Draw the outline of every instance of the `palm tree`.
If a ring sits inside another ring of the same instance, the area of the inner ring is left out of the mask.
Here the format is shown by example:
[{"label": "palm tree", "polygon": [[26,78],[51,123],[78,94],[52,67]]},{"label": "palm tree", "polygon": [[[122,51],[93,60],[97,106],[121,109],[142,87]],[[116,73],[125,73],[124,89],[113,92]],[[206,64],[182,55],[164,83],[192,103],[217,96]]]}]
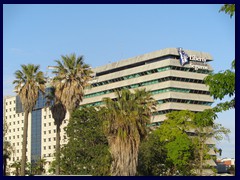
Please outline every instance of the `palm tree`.
[{"label": "palm tree", "polygon": [[13,84],[16,84],[15,89],[15,91],[19,96],[24,109],[24,129],[23,136],[22,151],[21,172],[21,176],[25,176],[26,158],[26,150],[27,140],[28,120],[28,116],[29,114],[33,109],[35,105],[40,91],[43,93],[44,91],[44,86],[45,82],[43,72],[39,71],[40,65],[29,64],[27,65],[21,65],[22,70],[18,70],[15,72],[15,76],[16,80],[13,81]]},{"label": "palm tree", "polygon": [[6,121],[5,117],[4,115],[3,128],[3,175],[6,176],[7,166],[7,159],[9,159],[11,155],[14,151],[13,147],[10,142],[5,140],[6,135],[8,130],[8,125]]},{"label": "palm tree", "polygon": [[88,85],[88,81],[91,79],[91,75],[92,71],[90,69],[89,65],[85,64],[83,60],[83,56],[78,57],[74,54],[70,54],[72,55],[61,56],[61,61],[56,59],[57,66],[55,66],[55,70],[52,72],[56,75],[53,80],[52,85],[53,94],[51,95],[54,100],[54,104],[50,108],[57,127],[56,140],[56,175],[60,174],[60,127],[64,118],[65,118],[66,110],[67,109],[69,113],[69,117],[71,117],[72,112],[79,106],[84,94],[84,88]]},{"label": "palm tree", "polygon": [[60,60],[56,60],[57,66],[55,66],[56,70],[52,72],[56,75],[53,80],[53,85],[55,88],[55,95],[58,100],[65,106],[69,113],[69,116],[71,116],[71,113],[79,106],[84,94],[84,89],[88,84],[88,83],[91,78],[91,74],[92,72],[89,65],[85,64],[83,60],[83,56],[78,57],[77,58],[75,54],[70,54],[72,55],[61,56],[61,62]]},{"label": "palm tree", "polygon": [[46,163],[46,159],[41,158],[40,157],[34,165],[35,174],[40,175],[42,175],[42,173],[45,173],[45,168],[44,167]]},{"label": "palm tree", "polygon": [[12,173],[15,174],[15,176],[19,176],[20,173],[21,163],[20,161],[16,161],[10,165],[12,166],[10,167],[15,168],[15,171]]},{"label": "palm tree", "polygon": [[7,158],[8,160],[13,152],[13,148],[10,142],[9,141],[5,141],[4,139],[3,144],[3,175],[6,176],[6,174],[7,168],[6,170],[7,164]]},{"label": "palm tree", "polygon": [[111,167],[111,175],[118,176],[133,176],[136,174],[136,170],[138,159],[138,155],[139,145],[141,141],[145,138],[147,134],[147,130],[146,126],[150,121],[151,116],[152,112],[155,108],[156,104],[155,100],[151,97],[151,93],[144,90],[135,90],[135,93],[131,93],[129,90],[125,90],[116,93],[117,97],[117,100],[113,100],[109,98],[104,98],[103,101],[105,102],[106,112],[103,118],[106,119],[105,124],[104,130],[107,137],[110,148],[110,152],[113,159]]},{"label": "palm tree", "polygon": [[60,128],[63,121],[65,117],[66,113],[66,109],[62,103],[57,99],[56,98],[54,94],[55,94],[55,90],[54,87],[49,87],[49,89],[46,98],[47,100],[46,105],[49,106],[54,120],[54,124],[56,125],[56,159],[55,174],[58,175],[60,174]]}]

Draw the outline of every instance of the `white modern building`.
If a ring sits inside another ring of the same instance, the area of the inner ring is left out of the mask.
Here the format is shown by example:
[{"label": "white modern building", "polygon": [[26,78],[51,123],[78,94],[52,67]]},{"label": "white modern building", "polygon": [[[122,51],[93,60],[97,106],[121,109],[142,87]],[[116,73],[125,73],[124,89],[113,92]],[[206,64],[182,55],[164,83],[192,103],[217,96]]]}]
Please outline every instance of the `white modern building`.
[{"label": "white modern building", "polygon": [[[83,101],[81,103],[82,106],[94,106],[102,104],[102,98],[106,97],[115,98],[114,91],[126,88],[132,90],[139,88],[145,88],[152,93],[153,97],[158,101],[157,109],[153,114],[150,126],[155,126],[160,124],[165,119],[165,115],[172,111],[189,110],[195,112],[199,112],[212,107],[213,100],[209,94],[208,87],[204,84],[203,80],[212,69],[208,62],[213,60],[210,54],[202,52],[187,50],[183,51],[182,49],[174,48],[165,49],[123,60],[92,69],[94,78],[91,82],[91,88],[86,89]],[[31,162],[40,157],[47,160],[46,168],[49,168],[49,163],[53,161],[56,141],[56,127],[49,108],[44,108],[45,100],[40,94],[34,110],[29,116],[27,155],[28,161]],[[10,142],[15,149],[15,152],[9,160],[9,164],[21,159],[24,113],[23,112],[20,100],[17,96],[4,98],[4,117],[9,125],[9,129],[5,139]],[[67,138],[64,134],[63,128],[67,125],[68,113],[61,127],[61,144],[67,143]],[[211,144],[215,142],[208,142]]]}]

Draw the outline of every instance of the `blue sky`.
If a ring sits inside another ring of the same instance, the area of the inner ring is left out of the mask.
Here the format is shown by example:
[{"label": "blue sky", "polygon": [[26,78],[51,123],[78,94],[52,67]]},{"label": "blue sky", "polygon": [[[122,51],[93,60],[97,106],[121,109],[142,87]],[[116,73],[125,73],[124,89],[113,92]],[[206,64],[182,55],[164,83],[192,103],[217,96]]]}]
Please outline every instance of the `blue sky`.
[{"label": "blue sky", "polygon": [[[213,56],[214,60],[211,64],[216,72],[230,68],[230,64],[235,57],[235,15],[232,19],[226,14],[218,12],[222,4],[169,5],[165,4],[143,5],[88,5],[80,4],[78,5],[3,5],[3,95],[13,95],[13,88],[14,72],[19,69],[21,64],[25,64],[32,63],[40,65],[42,71],[46,72],[48,65],[55,65],[54,60],[59,59],[61,55],[69,54],[74,52],[78,55],[84,55],[85,61],[93,67],[98,66],[158,50],[171,47],[173,48],[182,47],[186,49],[208,52]],[[226,112],[218,114],[218,122],[231,129],[230,142],[226,140],[216,144],[223,149],[222,157],[235,157],[235,110],[231,110]]]}]

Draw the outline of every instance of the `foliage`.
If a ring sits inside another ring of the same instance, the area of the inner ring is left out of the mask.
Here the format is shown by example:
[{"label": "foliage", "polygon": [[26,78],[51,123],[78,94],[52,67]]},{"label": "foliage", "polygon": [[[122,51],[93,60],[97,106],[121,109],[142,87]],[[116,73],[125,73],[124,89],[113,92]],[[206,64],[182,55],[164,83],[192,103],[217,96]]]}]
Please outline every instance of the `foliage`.
[{"label": "foliage", "polygon": [[53,85],[55,89],[55,95],[57,99],[58,100],[64,105],[69,112],[71,114],[73,110],[75,110],[78,106],[79,108],[79,104],[82,100],[84,93],[84,89],[88,84],[88,82],[91,78],[91,74],[92,72],[89,66],[89,65],[84,63],[83,56],[78,57],[77,58],[75,54],[69,54],[71,55],[61,56],[61,60],[56,60],[57,66],[54,67],[57,69],[52,72],[56,75],[53,80]]},{"label": "foliage", "polygon": [[15,92],[20,96],[20,99],[25,111],[31,112],[33,109],[37,100],[39,93],[40,90],[43,94],[44,92],[45,86],[44,88],[45,81],[44,79],[43,72],[38,70],[40,69],[40,66],[39,65],[29,64],[27,65],[21,65],[22,70],[18,70],[15,72],[15,76],[16,80],[13,81],[13,84],[16,84],[15,88]]},{"label": "foliage", "polygon": [[43,93],[45,88],[45,80],[43,74],[43,72],[39,70],[41,66],[32,64],[27,64],[29,65],[21,65],[22,70],[17,70],[15,73],[15,79],[12,84],[16,84],[15,88],[15,92],[18,93],[19,96],[24,109],[24,126],[23,135],[22,152],[21,173],[22,177],[23,176],[25,175],[26,159],[26,149],[27,141],[28,121],[28,116],[29,114],[33,109],[35,105],[40,91]]},{"label": "foliage", "polygon": [[220,12],[225,12],[225,13],[230,15],[231,19],[232,17],[235,13],[235,4],[224,4],[219,11]]},{"label": "foliage", "polygon": [[167,152],[167,156],[170,161],[172,161],[175,166],[176,168],[177,166],[178,171],[182,173],[182,175],[191,175],[191,172],[188,170],[192,168],[191,165],[191,163],[193,159],[193,155],[194,149],[193,144],[191,140],[188,135],[184,133],[176,137],[175,140],[170,142],[166,144]]},{"label": "foliage", "polygon": [[94,175],[98,176],[103,175],[109,175],[109,172],[111,161],[110,155],[108,151],[108,145],[107,140],[103,132],[102,122],[99,118],[101,111],[97,111],[93,106],[88,108],[82,108],[81,110],[77,110],[73,112],[70,120],[68,125],[66,129],[66,133],[69,139],[67,144],[63,147],[62,152],[61,163],[62,173],[66,174],[77,175]]},{"label": "foliage", "polygon": [[136,173],[139,144],[145,138],[147,134],[146,125],[150,120],[151,116],[151,110],[155,109],[156,102],[151,96],[150,92],[147,92],[145,89],[141,90],[137,90],[133,93],[125,89],[121,91],[116,93],[117,99],[115,100],[108,98],[103,99],[105,106],[105,112],[102,117],[105,121],[104,122],[104,131],[107,137],[110,148],[110,152],[113,159],[111,167],[111,175],[115,176],[118,175],[135,175]]},{"label": "foliage", "polygon": [[167,119],[160,125],[159,130],[160,141],[163,143],[166,149],[167,153],[167,157],[170,162],[171,162],[170,166],[168,166],[168,171],[172,172],[171,175],[175,174],[184,175],[192,175],[191,169],[192,170],[193,169],[194,145],[189,135],[188,137],[188,132],[189,132],[194,128],[194,124],[192,123],[192,119],[194,119],[195,115],[194,113],[187,110],[183,111],[174,111],[166,115]]},{"label": "foliage", "polygon": [[5,140],[5,137],[7,133],[8,129],[8,125],[4,117],[3,126],[4,124],[3,129],[3,174],[4,176],[7,175],[7,159],[9,159],[11,155],[14,151],[14,147],[12,146],[10,142]]},{"label": "foliage", "polygon": [[[234,98],[229,101],[218,103],[217,106],[213,108],[215,112],[220,112],[235,108],[235,60],[233,60],[231,66],[231,70],[229,69],[226,70],[221,72],[209,74],[204,80],[205,82],[209,87],[210,94],[214,99],[218,99],[222,100],[222,99],[227,96],[232,97]],[[224,12],[228,14],[229,14],[231,18],[235,13],[235,4],[224,4],[219,11],[220,12],[224,11]]]},{"label": "foliage", "polygon": [[14,168],[15,170],[12,172],[15,176],[19,176],[20,174],[21,162],[20,161],[16,161],[12,163],[10,167]]},{"label": "foliage", "polygon": [[45,168],[44,168],[46,164],[46,159],[41,158],[39,159],[33,164],[31,164],[31,173],[35,175],[43,175],[41,174],[45,173]]},{"label": "foliage", "polygon": [[194,113],[186,110],[184,111],[174,111],[166,115],[167,119],[153,132],[148,136],[147,141],[143,141],[140,147],[139,158],[142,162],[139,162],[138,173],[140,175],[188,175],[202,175],[203,169],[208,166],[204,165],[205,160],[212,158],[208,153],[210,148],[207,142],[209,138],[213,138],[217,140],[222,140],[223,136],[228,134],[230,131],[219,124],[216,124],[214,121],[217,117],[213,110],[209,109],[202,112]]},{"label": "foliage", "polygon": [[172,172],[168,171],[173,165],[167,158],[167,151],[165,147],[165,143],[161,141],[159,141],[160,137],[160,133],[159,128],[149,133],[147,138],[143,140],[143,141],[140,145],[139,149],[138,160],[137,175],[144,176],[153,176],[166,175],[170,175],[171,173]]}]

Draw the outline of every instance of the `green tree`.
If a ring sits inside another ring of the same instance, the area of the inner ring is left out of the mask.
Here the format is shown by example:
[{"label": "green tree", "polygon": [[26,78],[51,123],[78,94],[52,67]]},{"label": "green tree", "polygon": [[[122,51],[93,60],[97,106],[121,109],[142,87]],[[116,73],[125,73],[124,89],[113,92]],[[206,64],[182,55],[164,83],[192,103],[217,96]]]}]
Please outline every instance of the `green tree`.
[{"label": "green tree", "polygon": [[32,174],[37,175],[43,175],[41,174],[45,173],[45,168],[44,168],[46,164],[46,159],[40,158],[33,164],[31,164],[31,168]]},{"label": "green tree", "polygon": [[7,158],[8,160],[13,152],[13,148],[10,142],[5,140],[3,142],[3,175],[6,176],[7,168]]},{"label": "green tree", "polygon": [[137,175],[144,176],[154,176],[167,175],[171,175],[171,167],[173,167],[173,165],[167,158],[167,151],[165,147],[165,143],[162,142],[158,139],[160,139],[160,135],[159,128],[155,129],[157,130],[151,131],[150,131],[147,137],[141,143],[139,149],[138,160]]},{"label": "green tree", "polygon": [[109,98],[104,98],[103,101],[105,104],[105,108],[106,112],[103,116],[103,119],[105,119],[104,126],[104,131],[107,137],[110,148],[110,152],[113,159],[111,167],[111,175],[115,176],[119,175],[123,176],[130,175],[132,176],[136,174],[136,170],[138,161],[138,155],[139,145],[142,140],[146,137],[147,133],[146,124],[149,123],[152,113],[152,111],[155,107],[156,103],[151,96],[150,92],[148,92],[144,89],[142,90],[135,90],[134,94],[128,90],[124,90],[116,93],[117,100],[113,100]]},{"label": "green tree", "polygon": [[20,161],[16,161],[10,165],[12,166],[10,167],[14,168],[16,169],[12,172],[15,176],[19,176],[20,174],[21,162]]},{"label": "green tree", "polygon": [[167,159],[172,163],[168,163],[167,169],[168,168],[167,172],[171,172],[167,174],[169,175],[177,175],[175,174],[184,175],[193,175],[192,171],[191,170],[193,169],[194,145],[189,135],[187,134],[194,128],[194,124],[192,123],[192,119],[193,119],[195,115],[194,113],[187,110],[183,111],[174,111],[166,115],[166,119],[160,126],[158,130],[159,134],[160,140],[164,146],[167,152]]},{"label": "green tree", "polygon": [[191,171],[192,165],[193,160],[194,146],[191,140],[187,134],[185,133],[178,135],[173,141],[169,142],[166,144],[167,154],[167,158],[171,161],[172,161],[177,170],[177,174],[178,172],[182,175],[192,175]]},{"label": "green tree", "polygon": [[208,154],[209,148],[207,144],[205,143],[210,139],[214,139],[212,140],[221,141],[225,135],[227,138],[230,131],[230,130],[226,128],[222,127],[222,125],[220,124],[215,123],[214,121],[217,117],[216,113],[212,109],[208,109],[201,112],[196,113],[194,119],[193,118],[193,123],[195,126],[194,131],[195,129],[195,136],[193,139],[195,143],[195,156],[196,154],[195,160],[196,164],[197,172],[198,175],[202,176],[203,174],[204,165],[206,164],[205,161],[211,158]]},{"label": "green tree", "polygon": [[[209,86],[210,95],[213,96],[214,99],[218,99],[222,100],[225,96],[234,97],[229,101],[228,101],[217,104],[217,106],[213,108],[215,112],[220,112],[235,108],[235,60],[233,60],[231,69],[228,69],[224,71],[221,71],[217,73],[212,73],[209,75],[204,79],[205,83]],[[220,12],[224,12],[232,17],[235,13],[235,4],[224,4],[219,11]]]},{"label": "green tree", "polygon": [[9,159],[11,155],[14,151],[14,149],[10,142],[5,140],[6,135],[8,130],[8,125],[5,119],[5,118],[4,116],[3,127],[3,175],[6,176],[7,174],[7,159]]},{"label": "green tree", "polygon": [[103,124],[101,119],[98,118],[101,116],[102,111],[98,111],[93,107],[86,107],[79,110],[73,111],[70,121],[66,128],[66,133],[68,137],[68,142],[62,149],[61,166],[63,174],[82,175],[92,175],[96,176],[109,175],[109,173],[111,162],[111,158],[110,154],[108,150],[108,143],[106,138],[103,132]]},{"label": "green tree", "polygon": [[232,17],[235,13],[235,4],[224,4],[219,11],[220,12],[225,12],[225,13],[230,15],[231,19]]},{"label": "green tree", "polygon": [[39,71],[40,66],[38,65],[29,64],[27,65],[21,65],[22,70],[17,70],[15,73],[15,79],[17,79],[13,81],[13,84],[16,84],[15,89],[15,91],[19,96],[24,109],[24,127],[23,134],[22,153],[21,172],[21,176],[25,176],[26,156],[27,135],[28,127],[28,116],[29,114],[33,109],[37,100],[40,90],[43,94],[44,90],[44,86],[45,82],[44,78],[43,73],[42,71]]},{"label": "green tree", "polygon": [[174,164],[175,168],[175,173],[179,173],[181,175],[193,175],[197,173],[197,175],[203,175],[203,170],[207,165],[205,160],[212,159],[208,153],[209,149],[207,141],[211,138],[218,140],[222,140],[224,135],[227,135],[230,131],[218,124],[213,121],[218,117],[212,109],[207,109],[202,112],[194,113],[186,110],[184,111],[178,111],[172,112],[166,115],[167,119],[163,122],[159,128],[159,133],[160,141],[165,142],[165,147],[167,151],[167,156],[170,161]]}]

